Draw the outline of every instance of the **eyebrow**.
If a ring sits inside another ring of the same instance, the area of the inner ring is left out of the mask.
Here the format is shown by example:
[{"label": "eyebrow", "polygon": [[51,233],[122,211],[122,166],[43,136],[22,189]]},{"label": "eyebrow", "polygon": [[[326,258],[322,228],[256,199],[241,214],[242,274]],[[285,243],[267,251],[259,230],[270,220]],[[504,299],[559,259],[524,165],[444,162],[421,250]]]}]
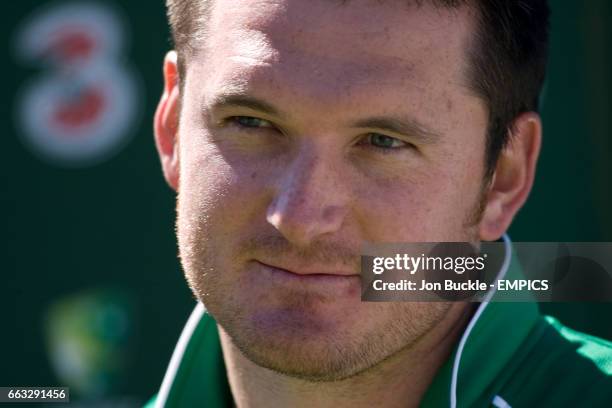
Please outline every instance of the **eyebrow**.
[{"label": "eyebrow", "polygon": [[242,107],[280,117],[284,115],[271,104],[258,98],[240,94],[219,94],[214,97],[210,103],[210,109],[220,109],[234,107]]},{"label": "eyebrow", "polygon": [[[424,144],[433,144],[443,136],[434,130],[429,128],[412,117],[402,118],[390,116],[380,116],[378,117],[365,118],[352,123],[351,127],[377,129],[411,137],[417,141]],[[211,101],[209,105],[210,109],[225,109],[233,107],[241,107],[246,108],[282,118],[285,114],[268,102],[252,96],[236,93],[217,94]]]}]

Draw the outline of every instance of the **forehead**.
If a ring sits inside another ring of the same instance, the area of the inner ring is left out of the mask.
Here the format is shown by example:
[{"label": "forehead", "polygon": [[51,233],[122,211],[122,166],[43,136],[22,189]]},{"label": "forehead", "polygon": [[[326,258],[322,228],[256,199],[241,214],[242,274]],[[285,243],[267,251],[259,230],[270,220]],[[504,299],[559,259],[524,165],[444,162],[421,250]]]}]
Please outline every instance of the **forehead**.
[{"label": "forehead", "polygon": [[216,0],[208,24],[208,37],[193,59],[196,69],[206,80],[206,88],[215,91],[244,91],[255,87],[281,90],[286,93],[292,91],[319,101],[329,98],[345,100],[347,95],[390,95],[399,89],[408,97],[435,99],[456,92],[469,93],[465,82],[466,52],[473,30],[473,12],[467,7],[452,9],[434,7],[425,2],[419,7],[410,1],[324,0]]}]

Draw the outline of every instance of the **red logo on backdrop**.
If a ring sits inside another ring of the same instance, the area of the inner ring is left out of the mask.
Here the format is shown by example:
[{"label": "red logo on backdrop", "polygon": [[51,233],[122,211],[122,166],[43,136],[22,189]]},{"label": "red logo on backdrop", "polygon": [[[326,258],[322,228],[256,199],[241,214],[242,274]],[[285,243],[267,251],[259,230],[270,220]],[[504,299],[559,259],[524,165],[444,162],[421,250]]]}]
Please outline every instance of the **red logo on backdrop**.
[{"label": "red logo on backdrop", "polygon": [[74,97],[60,105],[56,109],[53,119],[55,126],[65,128],[68,134],[72,128],[73,129],[85,126],[89,123],[95,122],[96,118],[103,112],[105,100],[102,91],[96,87],[84,90]]},{"label": "red logo on backdrop", "polygon": [[95,51],[95,41],[85,27],[80,28],[66,27],[60,30],[54,37],[50,45],[51,54],[58,55],[66,61],[73,61],[79,59],[86,59],[91,58]]},{"label": "red logo on backdrop", "polygon": [[38,12],[25,22],[17,37],[17,52],[23,60],[40,63],[45,69],[38,77],[32,79],[22,90],[17,101],[17,112],[24,142],[38,156],[63,166],[88,166],[104,161],[125,146],[138,115],[141,101],[135,75],[123,62],[122,49],[125,40],[123,28],[115,11],[101,4],[89,3],[65,3]]}]

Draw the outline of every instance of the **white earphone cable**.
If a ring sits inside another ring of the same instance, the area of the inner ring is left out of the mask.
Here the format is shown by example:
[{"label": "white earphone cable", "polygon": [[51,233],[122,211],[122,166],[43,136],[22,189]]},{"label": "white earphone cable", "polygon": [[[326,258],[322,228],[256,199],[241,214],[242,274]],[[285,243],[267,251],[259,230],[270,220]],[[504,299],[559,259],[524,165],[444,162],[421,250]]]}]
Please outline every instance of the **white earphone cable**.
[{"label": "white earphone cable", "polygon": [[[473,328],[492,298],[496,291],[495,285],[487,294],[477,309],[474,315],[467,326],[460,340],[457,350],[453,365],[451,380],[450,397],[450,408],[457,408],[457,387],[459,367],[463,351],[468,338]],[[512,254],[512,250],[510,238],[506,233],[501,237],[503,238],[505,253],[503,262],[499,272],[496,278],[498,280],[503,278],[506,274],[509,267]]]}]

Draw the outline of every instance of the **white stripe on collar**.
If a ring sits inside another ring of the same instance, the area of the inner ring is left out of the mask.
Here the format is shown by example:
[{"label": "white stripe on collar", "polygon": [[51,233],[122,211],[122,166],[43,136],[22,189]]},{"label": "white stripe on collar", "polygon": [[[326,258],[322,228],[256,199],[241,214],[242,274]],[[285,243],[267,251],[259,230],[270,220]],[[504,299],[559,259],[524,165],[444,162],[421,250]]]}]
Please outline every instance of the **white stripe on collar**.
[{"label": "white stripe on collar", "polygon": [[163,379],[161,387],[156,399],[155,408],[163,408],[166,404],[169,394],[182,360],[188,344],[205,311],[202,303],[198,302],[195,308],[191,314],[181,334],[173,353],[169,364]]}]

